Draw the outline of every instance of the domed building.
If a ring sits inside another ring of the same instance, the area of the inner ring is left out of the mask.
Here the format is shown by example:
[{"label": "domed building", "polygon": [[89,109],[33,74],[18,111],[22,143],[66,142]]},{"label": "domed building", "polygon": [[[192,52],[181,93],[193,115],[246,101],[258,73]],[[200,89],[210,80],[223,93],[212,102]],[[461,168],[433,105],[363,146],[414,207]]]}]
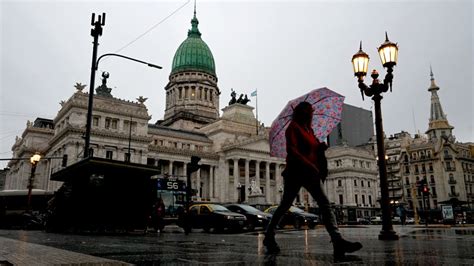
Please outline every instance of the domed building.
[{"label": "domed building", "polygon": [[191,22],[192,27],[188,32],[188,37],[181,43],[174,56],[169,81],[165,88],[166,94],[166,105],[164,119],[160,124],[174,128],[192,130],[201,128],[202,126],[213,122],[217,120],[219,115],[219,97],[220,93],[217,83],[217,79],[214,59],[211,51],[208,46],[202,39],[198,26],[199,22],[194,11],[194,16]]},{"label": "domed building", "polygon": [[[282,195],[283,188],[281,173],[285,165],[285,159],[270,157],[267,128],[257,122],[251,106],[240,103],[234,103],[224,107],[220,117],[219,90],[214,58],[208,45],[203,40],[198,27],[199,23],[195,11],[187,37],[178,47],[172,61],[172,67],[168,83],[165,87],[166,97],[164,118],[153,123],[145,103],[146,98],[137,95],[137,102],[119,99],[112,96],[111,89],[104,85],[95,91],[108,91],[108,95],[94,94],[92,125],[90,143],[93,157],[122,162],[126,161],[157,167],[159,175],[155,176],[159,181],[158,196],[163,198],[167,207],[184,201],[183,185],[186,181],[187,163],[191,161],[191,156],[199,156],[201,168],[192,174],[191,185],[195,193],[193,200],[224,203],[231,202],[245,202],[264,206],[278,203]],[[82,161],[84,142],[82,137],[85,132],[88,93],[83,92],[84,85],[78,84],[75,93],[67,100],[61,101],[59,113],[52,119],[37,118],[37,121],[27,123],[27,127],[21,137],[17,138],[12,148],[14,157],[29,157],[37,151],[45,158],[63,158],[61,159],[43,159],[37,164],[35,177],[34,188],[49,191],[57,191],[64,182],[56,174],[64,168]],[[22,161],[10,161],[6,182],[5,189],[26,189],[30,170],[29,162]],[[176,184],[166,188],[167,181]],[[103,84],[107,84],[107,80],[103,80]]]}]

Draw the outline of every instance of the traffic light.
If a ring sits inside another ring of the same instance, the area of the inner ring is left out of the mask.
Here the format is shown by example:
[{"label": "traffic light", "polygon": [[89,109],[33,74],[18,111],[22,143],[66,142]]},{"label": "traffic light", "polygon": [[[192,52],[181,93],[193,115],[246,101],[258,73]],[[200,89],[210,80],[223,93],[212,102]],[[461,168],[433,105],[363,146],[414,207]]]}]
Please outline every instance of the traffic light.
[{"label": "traffic light", "polygon": [[195,172],[200,169],[201,165],[198,164],[201,159],[200,157],[196,156],[191,156],[191,162],[187,164],[187,173],[188,175]]},{"label": "traffic light", "polygon": [[425,185],[424,187],[423,185],[423,192],[426,196],[427,195],[431,192],[430,191],[429,187]]}]

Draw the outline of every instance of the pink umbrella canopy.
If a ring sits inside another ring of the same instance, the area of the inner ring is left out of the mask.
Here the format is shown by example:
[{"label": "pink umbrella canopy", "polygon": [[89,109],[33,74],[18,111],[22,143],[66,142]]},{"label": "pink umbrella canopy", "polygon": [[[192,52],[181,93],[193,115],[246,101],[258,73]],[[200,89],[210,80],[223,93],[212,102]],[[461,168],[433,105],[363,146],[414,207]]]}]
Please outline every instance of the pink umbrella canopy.
[{"label": "pink umbrella canopy", "polygon": [[345,97],[325,87],[313,90],[312,90],[312,91],[288,102],[284,109],[280,113],[276,119],[272,123],[269,135],[270,147],[270,154],[275,157],[286,158],[286,141],[285,132],[292,118],[294,109],[300,102],[307,101],[313,106],[314,112],[312,122],[312,127],[318,140],[324,140],[341,121],[343,101]]}]

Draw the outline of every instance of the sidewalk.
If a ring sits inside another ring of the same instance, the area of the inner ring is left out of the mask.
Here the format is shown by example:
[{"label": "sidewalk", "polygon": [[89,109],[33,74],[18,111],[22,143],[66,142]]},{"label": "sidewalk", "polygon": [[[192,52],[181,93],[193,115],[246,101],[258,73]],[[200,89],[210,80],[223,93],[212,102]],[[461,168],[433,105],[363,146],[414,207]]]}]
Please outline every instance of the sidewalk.
[{"label": "sidewalk", "polygon": [[[51,234],[39,231],[17,231],[0,230],[0,259],[19,265],[127,265],[123,262],[140,265],[216,265],[332,265],[334,261],[329,237],[324,228],[319,227],[314,230],[282,230],[277,232],[276,239],[281,248],[281,253],[274,255],[265,254],[265,249],[262,244],[263,238],[262,232],[254,232],[209,234],[196,230],[186,236],[180,228],[171,226],[166,228],[162,234],[105,235],[73,235]],[[349,256],[349,264],[370,265],[474,265],[474,227],[461,226],[463,227],[442,228],[410,226],[393,226],[400,239],[395,241],[382,241],[377,239],[381,226],[341,227],[341,232],[347,239],[360,242],[364,245],[363,249]]]},{"label": "sidewalk", "polygon": [[64,250],[37,244],[27,243],[27,237],[22,241],[0,237],[0,265],[60,265],[129,265],[129,264],[121,262],[83,254]]}]

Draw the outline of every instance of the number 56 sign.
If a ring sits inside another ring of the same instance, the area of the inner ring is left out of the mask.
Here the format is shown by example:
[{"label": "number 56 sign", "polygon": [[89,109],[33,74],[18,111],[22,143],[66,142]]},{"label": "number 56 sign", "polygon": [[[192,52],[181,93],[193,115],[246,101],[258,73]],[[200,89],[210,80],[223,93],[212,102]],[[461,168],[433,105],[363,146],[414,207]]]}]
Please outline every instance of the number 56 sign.
[{"label": "number 56 sign", "polygon": [[158,179],[158,183],[157,185],[158,190],[166,190],[181,191],[185,191],[186,187],[184,182],[180,180],[159,179]]}]

